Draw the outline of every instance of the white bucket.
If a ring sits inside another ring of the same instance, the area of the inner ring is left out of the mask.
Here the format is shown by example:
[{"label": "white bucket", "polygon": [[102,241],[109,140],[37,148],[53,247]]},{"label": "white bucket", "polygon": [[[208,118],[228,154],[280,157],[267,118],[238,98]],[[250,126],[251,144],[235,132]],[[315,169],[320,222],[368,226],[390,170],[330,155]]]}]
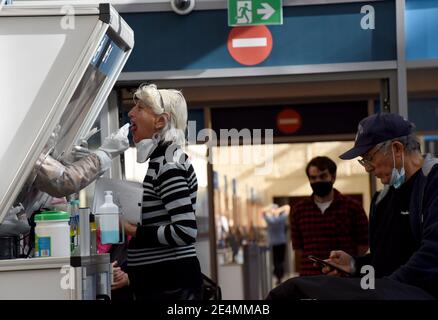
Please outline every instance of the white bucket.
[{"label": "white bucket", "polygon": [[35,215],[35,220],[36,224],[35,231],[35,257],[63,257],[70,256],[71,252],[70,241],[70,230],[69,221],[70,217],[69,213],[61,211],[47,211],[40,214]]}]

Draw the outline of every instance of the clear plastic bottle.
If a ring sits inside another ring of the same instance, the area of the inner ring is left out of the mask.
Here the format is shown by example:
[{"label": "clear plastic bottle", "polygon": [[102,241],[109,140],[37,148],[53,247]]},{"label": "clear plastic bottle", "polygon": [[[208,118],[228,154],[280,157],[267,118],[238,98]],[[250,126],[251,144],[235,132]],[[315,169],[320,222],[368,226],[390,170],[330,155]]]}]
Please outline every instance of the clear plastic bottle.
[{"label": "clear plastic bottle", "polygon": [[118,206],[114,204],[112,191],[105,191],[105,200],[104,204],[97,209],[96,214],[97,221],[99,230],[100,230],[101,242],[103,244],[112,244],[119,243],[119,210]]}]

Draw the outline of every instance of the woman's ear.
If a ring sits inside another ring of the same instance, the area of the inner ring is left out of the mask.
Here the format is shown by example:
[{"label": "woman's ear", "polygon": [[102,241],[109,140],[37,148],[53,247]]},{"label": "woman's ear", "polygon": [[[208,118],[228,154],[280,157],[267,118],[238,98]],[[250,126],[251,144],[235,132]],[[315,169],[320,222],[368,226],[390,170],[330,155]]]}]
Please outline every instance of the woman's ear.
[{"label": "woman's ear", "polygon": [[165,112],[161,114],[157,117],[155,124],[155,128],[158,130],[160,130],[164,128],[170,119],[170,115],[166,112]]}]

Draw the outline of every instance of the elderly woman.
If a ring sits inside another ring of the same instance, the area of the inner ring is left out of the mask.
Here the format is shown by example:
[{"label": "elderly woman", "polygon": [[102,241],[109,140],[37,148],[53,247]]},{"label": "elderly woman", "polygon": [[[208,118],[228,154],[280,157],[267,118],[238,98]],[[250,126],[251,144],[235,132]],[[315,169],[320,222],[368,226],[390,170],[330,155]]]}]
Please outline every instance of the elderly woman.
[{"label": "elderly woman", "polygon": [[182,152],[180,147],[185,143],[185,132],[187,120],[187,104],[181,92],[174,90],[158,90],[154,84],[140,86],[134,95],[136,103],[129,113],[132,136],[137,148],[137,162],[141,163],[149,160],[149,166],[143,184],[144,188],[142,208],[142,225],[125,224],[125,232],[133,237],[130,242],[128,252],[128,268],[129,278],[137,300],[177,300],[200,299],[202,278],[194,244],[196,240],[197,228],[195,217],[197,182],[196,174],[186,154]]},{"label": "elderly woman", "polygon": [[[131,124],[130,128],[137,150],[137,161],[143,163],[149,159],[149,167],[143,183],[144,189],[142,207],[142,225],[125,224],[125,233],[132,236],[128,248],[128,265],[129,281],[137,300],[178,300],[201,299],[202,276],[194,244],[196,240],[197,228],[195,217],[197,182],[196,174],[187,156],[181,149],[185,142],[185,132],[187,120],[187,104],[181,92],[174,90],[158,90],[155,85],[141,85],[133,96],[137,102],[129,113]],[[118,131],[107,137],[101,147],[87,156],[67,166],[50,157],[41,160],[38,172],[37,183],[40,189],[54,196],[62,196],[76,192],[85,187],[110,167],[111,161],[129,147],[127,126],[123,126]],[[115,271],[116,286],[128,285],[128,279],[122,270],[116,266]]]}]

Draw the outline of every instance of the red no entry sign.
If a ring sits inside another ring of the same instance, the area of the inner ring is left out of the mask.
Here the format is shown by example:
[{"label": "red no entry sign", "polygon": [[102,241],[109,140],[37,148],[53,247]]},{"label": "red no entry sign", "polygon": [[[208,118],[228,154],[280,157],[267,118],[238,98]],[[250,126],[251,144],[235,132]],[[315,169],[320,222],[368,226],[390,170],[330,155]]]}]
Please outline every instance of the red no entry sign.
[{"label": "red no entry sign", "polygon": [[265,26],[251,26],[247,27],[236,27],[232,28],[229,34],[227,44],[228,50],[231,56],[238,62],[244,65],[256,65],[264,61],[269,55],[272,49],[273,41],[271,31]]},{"label": "red no entry sign", "polygon": [[302,121],[301,117],[299,113],[292,109],[286,109],[282,111],[277,115],[277,127],[279,131],[285,134],[290,134],[295,132],[299,130],[301,126],[302,122]]}]

